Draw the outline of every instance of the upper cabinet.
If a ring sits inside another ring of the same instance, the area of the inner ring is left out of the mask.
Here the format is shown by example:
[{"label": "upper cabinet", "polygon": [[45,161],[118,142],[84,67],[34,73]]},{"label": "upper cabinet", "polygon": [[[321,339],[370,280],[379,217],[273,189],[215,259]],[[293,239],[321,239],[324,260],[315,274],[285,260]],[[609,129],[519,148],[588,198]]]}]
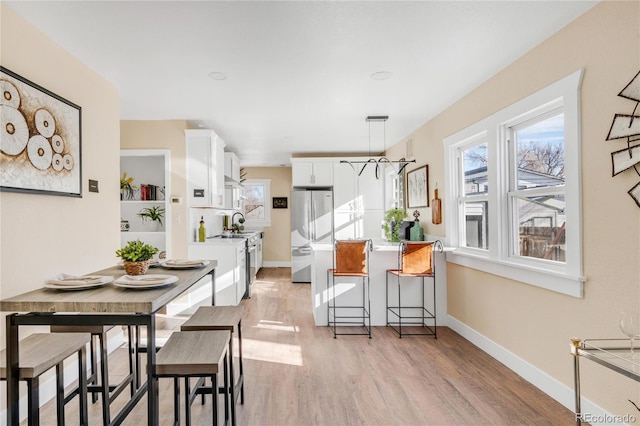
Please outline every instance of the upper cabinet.
[{"label": "upper cabinet", "polygon": [[233,152],[224,152],[225,161],[224,166],[225,190],[225,209],[242,210],[242,199],[243,189],[240,183],[240,166],[238,157]]},{"label": "upper cabinet", "polygon": [[[334,164],[334,182],[333,186],[334,192],[334,203],[336,211],[347,211],[380,210],[384,209],[384,176],[376,176],[375,170],[376,164],[354,164],[354,167],[346,163],[341,163],[339,158]],[[345,158],[345,160],[355,160],[351,158]]]},{"label": "upper cabinet", "polygon": [[224,150],[225,143],[211,130],[199,129],[185,130],[187,159],[187,188],[189,207],[212,207],[225,208],[225,193],[224,170],[225,165]]},{"label": "upper cabinet", "polygon": [[292,185],[295,187],[328,187],[333,186],[333,161],[302,159],[292,159]]},{"label": "upper cabinet", "polygon": [[229,183],[240,183],[240,166],[238,157],[232,152],[225,152],[224,155],[225,162],[224,165],[224,172],[225,180]]}]

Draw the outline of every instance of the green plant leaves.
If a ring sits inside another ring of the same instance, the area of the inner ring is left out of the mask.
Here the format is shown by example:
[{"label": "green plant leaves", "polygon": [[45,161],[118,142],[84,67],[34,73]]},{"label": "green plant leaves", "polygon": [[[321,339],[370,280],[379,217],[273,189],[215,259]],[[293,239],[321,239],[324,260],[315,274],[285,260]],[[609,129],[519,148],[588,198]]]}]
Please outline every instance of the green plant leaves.
[{"label": "green plant leaves", "polygon": [[129,261],[133,262],[144,261],[151,259],[159,250],[159,249],[153,246],[146,244],[139,240],[134,241],[129,241],[126,246],[116,251],[116,256],[122,258],[123,261]]}]

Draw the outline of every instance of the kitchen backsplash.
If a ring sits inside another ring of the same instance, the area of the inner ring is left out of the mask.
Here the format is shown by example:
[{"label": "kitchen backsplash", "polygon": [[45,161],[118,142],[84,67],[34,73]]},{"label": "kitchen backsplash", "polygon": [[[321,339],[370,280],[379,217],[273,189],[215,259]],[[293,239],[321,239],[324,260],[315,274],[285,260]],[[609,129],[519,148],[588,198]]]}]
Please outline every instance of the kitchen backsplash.
[{"label": "kitchen backsplash", "polygon": [[198,232],[201,216],[205,222],[206,236],[210,237],[221,234],[223,230],[223,222],[225,215],[231,216],[236,211],[232,210],[227,210],[211,208],[189,208],[189,219],[190,239],[191,243],[197,241]]}]

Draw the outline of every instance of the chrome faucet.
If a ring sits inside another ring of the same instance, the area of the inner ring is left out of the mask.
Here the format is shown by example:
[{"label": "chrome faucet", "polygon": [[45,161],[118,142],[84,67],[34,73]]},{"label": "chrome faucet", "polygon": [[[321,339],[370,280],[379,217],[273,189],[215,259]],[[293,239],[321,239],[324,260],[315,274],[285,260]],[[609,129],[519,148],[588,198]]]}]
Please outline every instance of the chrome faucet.
[{"label": "chrome faucet", "polygon": [[240,212],[236,212],[232,215],[231,224],[232,229],[235,224],[235,217],[236,215],[240,215],[242,218],[244,222],[245,220],[245,219],[244,215]]}]

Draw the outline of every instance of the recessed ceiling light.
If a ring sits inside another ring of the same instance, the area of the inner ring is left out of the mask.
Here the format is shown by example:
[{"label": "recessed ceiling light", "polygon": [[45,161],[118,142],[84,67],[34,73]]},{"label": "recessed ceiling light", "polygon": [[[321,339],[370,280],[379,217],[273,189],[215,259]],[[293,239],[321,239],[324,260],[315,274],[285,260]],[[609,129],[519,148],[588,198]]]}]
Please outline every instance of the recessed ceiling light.
[{"label": "recessed ceiling light", "polygon": [[371,79],[380,81],[390,79],[392,75],[392,73],[388,71],[380,71],[374,73],[370,75]]},{"label": "recessed ceiling light", "polygon": [[214,80],[226,80],[228,77],[225,73],[221,72],[211,72],[208,74],[209,78],[210,78]]}]

